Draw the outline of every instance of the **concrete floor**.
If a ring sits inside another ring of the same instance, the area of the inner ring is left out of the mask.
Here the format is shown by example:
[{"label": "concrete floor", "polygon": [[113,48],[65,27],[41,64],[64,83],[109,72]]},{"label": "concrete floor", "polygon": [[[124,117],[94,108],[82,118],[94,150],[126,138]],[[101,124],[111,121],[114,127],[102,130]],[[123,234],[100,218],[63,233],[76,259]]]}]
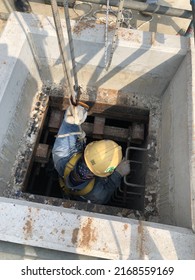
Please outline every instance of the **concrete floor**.
[{"label": "concrete floor", "polygon": [[[155,14],[148,18],[143,17],[137,11],[133,11],[133,17],[130,23],[133,28],[139,29],[145,31],[157,32],[167,34],[172,34],[174,35],[179,33],[183,30],[186,30],[188,26],[190,21],[188,19],[184,19],[166,16],[160,15]],[[0,32],[2,32],[6,22],[6,20],[11,12],[15,10],[13,2],[15,0],[0,0]],[[32,10],[34,14],[39,14],[47,16],[52,16],[51,6],[47,4],[46,5],[44,0],[32,0],[34,1],[29,1],[31,5]],[[170,6],[177,8],[191,10],[190,1],[178,0],[170,0],[166,1],[162,0],[159,0],[159,5]],[[85,4],[77,7],[77,11],[79,15],[82,15],[89,10],[89,6]],[[77,19],[79,18],[76,12],[72,9],[70,9],[70,14],[72,19]],[[62,17],[64,17],[64,11],[63,7],[59,7],[59,10]],[[98,5],[93,5],[93,9],[94,11],[100,8]]]}]

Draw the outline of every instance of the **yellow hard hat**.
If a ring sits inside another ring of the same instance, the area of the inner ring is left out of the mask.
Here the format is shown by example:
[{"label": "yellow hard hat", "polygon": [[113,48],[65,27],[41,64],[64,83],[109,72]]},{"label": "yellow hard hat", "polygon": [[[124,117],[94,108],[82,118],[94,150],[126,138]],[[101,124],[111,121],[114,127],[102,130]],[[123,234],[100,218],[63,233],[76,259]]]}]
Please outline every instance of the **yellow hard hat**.
[{"label": "yellow hard hat", "polygon": [[84,158],[88,168],[89,168],[91,172],[100,177],[106,177],[110,175],[122,160],[122,148],[115,142],[111,140],[98,140],[100,141],[95,141],[88,144],[85,149],[84,154]]}]

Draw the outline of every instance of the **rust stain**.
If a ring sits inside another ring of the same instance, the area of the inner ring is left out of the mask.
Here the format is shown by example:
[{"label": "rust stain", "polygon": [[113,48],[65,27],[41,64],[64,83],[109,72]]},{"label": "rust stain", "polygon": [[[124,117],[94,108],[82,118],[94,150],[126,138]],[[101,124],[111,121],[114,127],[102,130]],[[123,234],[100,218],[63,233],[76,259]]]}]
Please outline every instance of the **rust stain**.
[{"label": "rust stain", "polygon": [[80,246],[89,249],[92,242],[95,242],[97,239],[96,232],[95,228],[92,228],[92,220],[93,222],[92,218],[88,218],[87,221],[86,225],[81,228],[82,236],[82,238],[80,242]]},{"label": "rust stain", "polygon": [[28,239],[32,234],[32,219],[28,219],[30,220],[27,220],[23,228],[24,233],[25,237],[25,239]]},{"label": "rust stain", "polygon": [[118,99],[118,90],[116,90],[100,88],[98,91],[98,96],[97,98],[99,102],[102,102],[110,104],[110,103],[112,104],[116,104],[116,103]]},{"label": "rust stain", "polygon": [[77,244],[78,238],[79,228],[75,228],[73,231],[72,238],[71,240],[73,244]]},{"label": "rust stain", "polygon": [[128,224],[124,224],[123,229],[123,231],[126,231],[128,228]]},{"label": "rust stain", "polygon": [[[108,22],[108,32],[113,31],[115,29],[116,23],[115,21],[111,19],[112,20]],[[97,18],[95,21],[96,24],[99,25],[105,25],[106,24],[106,20],[102,18]]]},{"label": "rust stain", "polygon": [[118,34],[122,39],[127,41],[131,40],[138,43],[141,43],[139,35],[135,33],[130,30],[129,30],[122,28],[120,30],[119,28]]},{"label": "rust stain", "polygon": [[33,221],[31,217],[31,214],[32,210],[33,209],[29,208],[28,209],[29,214],[27,215],[27,219],[23,228],[24,234],[24,239],[26,240],[32,236],[33,225]]},{"label": "rust stain", "polygon": [[95,23],[92,21],[84,22],[84,21],[82,22],[78,22],[80,23],[76,25],[73,29],[73,33],[78,34],[79,34],[84,30],[88,28],[93,28],[95,27]]},{"label": "rust stain", "polygon": [[144,240],[145,242],[144,235],[144,230],[143,226],[142,221],[139,221],[138,230],[138,234],[137,247],[137,251],[138,249],[140,259],[143,259],[144,257]]},{"label": "rust stain", "polygon": [[[88,28],[95,28],[97,24],[98,25],[105,25],[105,24],[104,20],[98,19],[94,20],[96,21],[92,20],[84,21],[80,21],[79,24],[78,24],[73,28],[73,32],[76,34],[79,34],[84,30]],[[115,28],[115,22],[109,22],[108,25],[108,32],[113,31]]]}]

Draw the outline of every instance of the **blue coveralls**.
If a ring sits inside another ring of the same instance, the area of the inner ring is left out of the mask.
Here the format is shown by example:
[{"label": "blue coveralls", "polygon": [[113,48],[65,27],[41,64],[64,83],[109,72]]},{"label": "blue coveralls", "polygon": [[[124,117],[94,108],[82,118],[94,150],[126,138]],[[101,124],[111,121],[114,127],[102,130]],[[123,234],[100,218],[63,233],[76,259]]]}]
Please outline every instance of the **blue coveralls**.
[{"label": "blue coveralls", "polygon": [[[63,177],[66,164],[75,153],[83,152],[85,147],[85,143],[79,139],[79,135],[69,135],[62,137],[56,138],[52,151],[53,159],[55,168],[58,172],[61,177]],[[95,183],[92,191],[84,196],[80,197],[74,196],[74,199],[79,200],[85,201],[89,201],[93,203],[102,204],[107,204],[115,190],[120,186],[122,176],[115,170],[111,175],[105,178],[95,176]],[[66,123],[64,119],[58,132],[58,135],[62,135],[80,131],[78,125]],[[85,182],[85,183],[75,187],[76,190],[80,190],[86,186],[89,181]]]}]

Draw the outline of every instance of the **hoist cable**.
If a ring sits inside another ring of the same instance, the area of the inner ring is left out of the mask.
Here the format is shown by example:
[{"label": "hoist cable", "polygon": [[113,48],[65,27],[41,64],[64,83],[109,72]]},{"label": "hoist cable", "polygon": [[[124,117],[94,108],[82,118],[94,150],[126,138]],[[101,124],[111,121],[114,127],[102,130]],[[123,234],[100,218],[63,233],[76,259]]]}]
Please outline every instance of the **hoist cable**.
[{"label": "hoist cable", "polygon": [[[73,42],[71,26],[70,21],[69,11],[68,4],[68,0],[64,0],[64,10],[66,23],[67,29],[67,31],[69,42],[70,53],[72,65],[72,72],[74,80],[74,87],[76,96],[75,98],[77,97],[78,93],[79,85],[78,87],[78,82],[76,66],[75,55],[74,50],[74,46]],[[76,101],[75,99],[74,101]]]},{"label": "hoist cable", "polygon": [[63,32],[61,24],[60,17],[56,0],[51,0],[51,4],[52,12],[54,20],[56,31],[58,41],[62,63],[65,79],[65,81],[69,95],[69,98],[71,98],[76,102],[75,98],[75,94],[72,81],[71,73],[68,61],[68,56],[66,52],[65,42],[63,34]]},{"label": "hoist cable", "polygon": [[108,25],[109,11],[110,7],[109,2],[109,0],[107,0],[106,12],[106,16],[105,31],[105,51],[104,55],[105,69],[107,65],[107,61],[108,47]]},{"label": "hoist cable", "polygon": [[106,67],[107,72],[111,64],[113,56],[116,46],[118,35],[118,30],[121,24],[123,14],[123,10],[124,0],[120,0],[118,8],[118,11],[116,24],[113,38],[112,42],[110,55],[108,63]]}]

